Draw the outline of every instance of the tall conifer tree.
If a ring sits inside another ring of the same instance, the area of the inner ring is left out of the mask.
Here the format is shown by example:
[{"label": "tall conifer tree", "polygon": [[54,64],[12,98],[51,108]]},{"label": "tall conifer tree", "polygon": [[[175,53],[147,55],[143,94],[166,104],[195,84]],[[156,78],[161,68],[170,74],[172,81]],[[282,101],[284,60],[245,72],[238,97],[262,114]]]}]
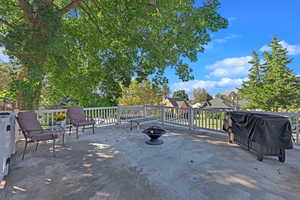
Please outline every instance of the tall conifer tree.
[{"label": "tall conifer tree", "polygon": [[296,101],[299,96],[299,88],[296,83],[296,77],[294,73],[289,69],[287,65],[291,63],[292,59],[290,59],[287,55],[288,52],[286,48],[283,47],[278,39],[274,36],[269,46],[271,49],[271,53],[266,52],[263,54],[265,62],[264,66],[266,66],[264,75],[263,76],[263,92],[262,99],[264,103],[264,109],[278,112],[280,108],[286,110],[295,106]]},{"label": "tall conifer tree", "polygon": [[262,65],[260,64],[260,60],[259,56],[256,51],[252,51],[252,58],[249,62],[250,65],[251,63],[251,67],[249,70],[248,81],[243,82],[242,89],[241,87],[240,92],[243,98],[248,100],[250,104],[246,106],[249,108],[262,108],[261,106],[261,102],[259,101],[261,92],[262,92]]},{"label": "tall conifer tree", "polygon": [[264,62],[262,65],[260,62],[259,55],[254,51],[252,56],[252,60],[249,62],[252,66],[249,71],[248,81],[244,82],[240,90],[242,97],[250,102],[247,108],[256,109],[260,109],[268,111],[288,111],[289,109],[298,108],[300,105],[300,91],[299,84],[297,84],[296,76],[288,66],[291,62],[293,60],[289,58],[287,49],[282,46],[280,41],[274,36],[269,46],[271,51],[263,53]]}]

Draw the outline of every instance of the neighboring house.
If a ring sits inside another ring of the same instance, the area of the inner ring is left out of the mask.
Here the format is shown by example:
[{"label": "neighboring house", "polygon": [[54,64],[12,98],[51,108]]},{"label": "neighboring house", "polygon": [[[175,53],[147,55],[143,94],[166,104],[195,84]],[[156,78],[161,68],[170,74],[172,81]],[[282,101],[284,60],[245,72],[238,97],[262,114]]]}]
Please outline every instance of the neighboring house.
[{"label": "neighboring house", "polygon": [[249,102],[245,100],[239,100],[239,101],[234,103],[222,98],[215,97],[215,98],[211,100],[204,106],[201,108],[212,109],[236,109],[238,110],[246,106]]},{"label": "neighboring house", "polygon": [[162,103],[164,106],[171,107],[185,108],[189,108],[190,106],[187,101],[183,100],[184,99],[174,98],[165,98]]},{"label": "neighboring house", "polygon": [[193,108],[203,108],[209,105],[209,102],[207,101],[202,101],[204,102],[199,102],[192,105]]},{"label": "neighboring house", "polygon": [[216,97],[216,98],[213,99],[209,101],[209,105],[205,106],[205,108],[210,109],[234,109],[234,106],[228,101],[221,98]]},{"label": "neighboring house", "polygon": [[238,103],[237,107],[236,105],[237,109],[242,109],[246,107],[249,103],[247,100],[239,100]]}]

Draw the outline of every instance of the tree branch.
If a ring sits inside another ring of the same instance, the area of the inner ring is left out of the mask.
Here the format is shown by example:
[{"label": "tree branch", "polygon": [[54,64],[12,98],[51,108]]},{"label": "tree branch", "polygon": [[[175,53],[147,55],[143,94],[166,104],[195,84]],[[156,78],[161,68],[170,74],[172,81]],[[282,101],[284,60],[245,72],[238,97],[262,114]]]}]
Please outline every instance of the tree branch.
[{"label": "tree branch", "polygon": [[4,24],[10,27],[10,28],[14,28],[14,26],[5,20],[1,18],[0,19],[0,23]]},{"label": "tree branch", "polygon": [[72,0],[70,3],[60,10],[60,14],[63,15],[67,13],[71,10],[75,8],[83,1],[85,0]]},{"label": "tree branch", "polygon": [[24,15],[30,24],[32,24],[33,18],[33,14],[29,4],[28,0],[19,0],[20,4],[20,7],[24,14]]},{"label": "tree branch", "polygon": [[82,4],[80,7],[87,15],[90,20],[95,26],[99,33],[102,34],[102,31],[101,31],[97,22],[97,20],[94,16],[90,15],[92,14],[88,12],[90,11],[86,10],[90,8],[86,5],[87,9],[86,9],[85,9]]},{"label": "tree branch", "polygon": [[52,5],[54,0],[41,0],[42,2],[48,5]]}]

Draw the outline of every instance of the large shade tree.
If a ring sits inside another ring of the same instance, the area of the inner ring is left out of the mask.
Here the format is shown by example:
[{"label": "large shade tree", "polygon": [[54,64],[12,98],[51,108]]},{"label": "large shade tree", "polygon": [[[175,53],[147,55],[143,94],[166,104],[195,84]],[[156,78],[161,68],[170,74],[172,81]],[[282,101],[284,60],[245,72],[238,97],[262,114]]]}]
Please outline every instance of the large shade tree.
[{"label": "large shade tree", "polygon": [[152,84],[147,80],[140,82],[136,81],[138,80],[133,80],[130,85],[129,87],[122,87],[122,95],[119,99],[119,105],[125,106],[132,105],[147,105],[145,104],[152,105],[160,105],[163,99],[163,89]]},{"label": "large shade tree", "polygon": [[197,54],[204,51],[204,47],[210,40],[209,33],[227,27],[227,21],[216,12],[220,5],[218,0],[206,0],[201,7],[195,7],[194,0],[177,0],[169,1],[147,0],[134,1],[128,0],[75,0],[71,1],[61,0],[8,0],[0,2],[0,43],[5,46],[7,53],[16,64],[22,67],[16,85],[19,89],[18,95],[24,108],[31,109],[38,106],[45,82],[53,86],[53,90],[79,100],[80,104],[86,105],[91,96],[101,95],[101,100],[112,104],[116,103],[121,91],[120,85],[128,85],[133,77],[137,77],[137,80],[143,80],[151,75],[155,84],[162,84],[166,82],[164,75],[166,67],[174,67],[177,75],[184,81],[192,79],[191,70],[183,61],[183,57],[193,61],[197,61]]},{"label": "large shade tree", "polygon": [[184,91],[186,90],[178,90],[173,92],[173,96],[171,97],[181,99],[188,101],[189,99],[188,94]]},{"label": "large shade tree", "polygon": [[209,101],[213,99],[213,97],[203,88],[194,88],[192,91],[192,102],[193,104],[198,103],[208,102]]}]

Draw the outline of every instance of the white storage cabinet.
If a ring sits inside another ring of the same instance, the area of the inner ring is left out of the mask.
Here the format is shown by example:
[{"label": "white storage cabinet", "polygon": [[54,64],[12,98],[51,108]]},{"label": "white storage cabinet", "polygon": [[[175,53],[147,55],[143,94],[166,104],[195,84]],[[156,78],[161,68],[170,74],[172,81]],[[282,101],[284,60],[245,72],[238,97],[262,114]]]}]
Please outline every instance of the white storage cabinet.
[{"label": "white storage cabinet", "polygon": [[4,179],[4,178],[8,173],[9,165],[11,160],[11,156],[15,153],[15,116],[14,112],[7,111],[0,111],[0,181]]}]

